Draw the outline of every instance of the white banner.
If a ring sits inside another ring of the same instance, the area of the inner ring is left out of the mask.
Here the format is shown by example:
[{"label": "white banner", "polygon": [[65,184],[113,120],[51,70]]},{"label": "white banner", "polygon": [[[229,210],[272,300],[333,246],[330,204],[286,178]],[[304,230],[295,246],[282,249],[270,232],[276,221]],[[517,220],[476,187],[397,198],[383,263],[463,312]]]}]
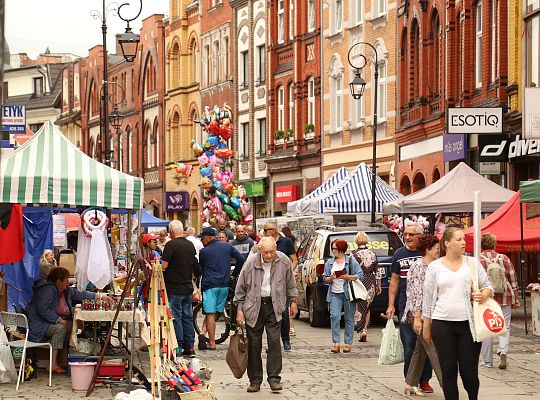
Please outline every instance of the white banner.
[{"label": "white banner", "polygon": [[523,137],[526,139],[536,139],[540,138],[540,109],[538,105],[540,104],[540,88],[536,87],[526,87],[524,90],[524,114],[522,131],[523,129]]},{"label": "white banner", "polygon": [[64,217],[60,214],[56,215],[53,215],[53,241],[54,247],[58,247],[62,248],[66,247],[66,226]]}]

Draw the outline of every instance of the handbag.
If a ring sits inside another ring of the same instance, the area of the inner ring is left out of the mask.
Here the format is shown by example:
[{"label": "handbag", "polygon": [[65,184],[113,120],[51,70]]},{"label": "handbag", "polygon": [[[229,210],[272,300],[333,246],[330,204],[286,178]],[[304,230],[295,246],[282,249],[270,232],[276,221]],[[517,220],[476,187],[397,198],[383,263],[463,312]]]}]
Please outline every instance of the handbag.
[{"label": "handbag", "polygon": [[226,361],[235,378],[241,379],[247,369],[248,361],[248,339],[243,327],[241,325],[230,338],[229,345],[226,356]]},{"label": "handbag", "polygon": [[[358,279],[352,281],[348,281],[348,289],[349,299],[352,303],[356,303],[361,301],[365,301],[368,297],[368,293],[363,283]],[[351,268],[352,254],[349,258],[348,273],[351,274]]]},{"label": "handbag", "polygon": [[[481,342],[485,339],[507,334],[507,329],[501,307],[495,299],[489,297],[485,302],[481,303],[473,300],[473,318],[476,335],[476,341]],[[468,262],[470,276],[473,283],[472,286],[473,291],[479,291],[478,272],[475,265],[471,261],[470,257],[467,257],[467,264]],[[475,268],[474,273],[473,268]]]}]

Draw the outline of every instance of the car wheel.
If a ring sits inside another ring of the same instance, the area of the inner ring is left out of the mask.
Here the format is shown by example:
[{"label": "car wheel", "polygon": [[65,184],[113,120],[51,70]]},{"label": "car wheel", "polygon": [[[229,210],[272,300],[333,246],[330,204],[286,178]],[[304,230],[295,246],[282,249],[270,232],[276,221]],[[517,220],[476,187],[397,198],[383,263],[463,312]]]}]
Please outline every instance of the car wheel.
[{"label": "car wheel", "polygon": [[315,300],[313,296],[309,295],[308,300],[308,307],[309,321],[311,326],[314,327],[320,327],[325,325],[326,317],[325,315],[320,315],[320,313],[316,312],[315,309]]}]

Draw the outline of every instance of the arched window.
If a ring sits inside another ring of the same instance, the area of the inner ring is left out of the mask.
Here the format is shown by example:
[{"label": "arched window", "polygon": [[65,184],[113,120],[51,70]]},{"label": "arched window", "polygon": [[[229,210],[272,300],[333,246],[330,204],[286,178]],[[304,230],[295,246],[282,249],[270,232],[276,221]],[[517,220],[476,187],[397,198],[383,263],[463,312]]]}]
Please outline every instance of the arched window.
[{"label": "arched window", "polygon": [[432,17],[431,28],[431,48],[429,53],[430,55],[428,63],[428,68],[427,75],[429,80],[428,83],[428,89],[431,95],[439,95],[440,93],[439,72],[440,74],[440,45],[441,45],[439,36],[440,24],[438,13],[435,10]]},{"label": "arched window", "polygon": [[307,85],[307,124],[315,124],[316,117],[315,98],[315,78],[311,76],[308,80]]},{"label": "arched window", "polygon": [[221,69],[219,64],[220,54],[220,46],[219,41],[215,41],[213,44],[212,66],[212,82],[216,83],[220,82],[220,69]]},{"label": "arched window", "polygon": [[289,111],[289,128],[287,129],[295,129],[295,122],[294,118],[295,114],[294,89],[293,83],[290,83],[288,87],[288,91]]},{"label": "arched window", "polygon": [[475,37],[476,35],[475,44],[475,80],[476,88],[480,88],[482,85],[482,38],[483,34],[482,11],[482,2],[483,1],[479,0],[476,5],[475,10]]},{"label": "arched window", "polygon": [[160,165],[160,128],[158,123],[157,118],[156,118],[154,126],[154,150],[153,154],[154,154],[154,160],[153,166],[156,167]]},{"label": "arched window", "polygon": [[118,170],[123,172],[123,159],[124,155],[123,148],[124,150],[123,141],[123,135],[121,134],[119,134],[118,141]]},{"label": "arched window", "polygon": [[412,23],[411,32],[410,51],[409,72],[410,92],[409,101],[414,101],[420,97],[419,89],[420,75],[420,52],[419,43],[420,45],[419,27],[416,18]]},{"label": "arched window", "polygon": [[342,130],[343,111],[343,76],[344,68],[340,58],[336,54],[332,59],[330,63],[330,72],[329,70],[331,100],[330,101],[330,121],[331,129],[334,133]]},{"label": "arched window", "polygon": [[132,128],[128,128],[128,157],[127,161],[128,165],[128,172],[132,173],[133,169],[133,133],[131,129]]},{"label": "arched window", "polygon": [[147,168],[152,168],[154,164],[153,156],[154,152],[153,145],[152,130],[150,124],[148,124],[147,127],[146,137],[147,145]]},{"label": "arched window", "polygon": [[195,39],[192,40],[191,49],[191,70],[190,79],[191,83],[200,81],[199,80],[199,74],[200,62],[199,51],[197,43]]},{"label": "arched window", "polygon": [[285,103],[284,96],[284,90],[283,86],[279,86],[277,90],[278,115],[278,130],[284,131],[284,101]]}]

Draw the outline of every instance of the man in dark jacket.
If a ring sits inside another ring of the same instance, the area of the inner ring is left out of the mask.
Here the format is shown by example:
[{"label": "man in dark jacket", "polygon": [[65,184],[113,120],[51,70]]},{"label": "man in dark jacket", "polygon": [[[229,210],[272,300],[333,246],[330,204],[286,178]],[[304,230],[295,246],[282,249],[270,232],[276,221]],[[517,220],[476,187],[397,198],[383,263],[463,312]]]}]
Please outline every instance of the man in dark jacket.
[{"label": "man in dark jacket", "polygon": [[183,236],[183,225],[181,221],[173,220],[169,225],[169,231],[172,239],[165,246],[162,258],[163,262],[162,266],[165,283],[176,335],[178,344],[183,351],[183,356],[194,356],[195,352],[194,350],[195,334],[192,307],[192,297],[194,286],[193,287],[192,274],[197,278],[202,274],[196,256],[195,246]]},{"label": "man in dark jacket", "polygon": [[65,370],[60,367],[58,361],[58,353],[67,345],[71,331],[73,311],[72,306],[73,301],[92,300],[98,298],[106,299],[112,302],[112,299],[102,293],[96,293],[85,291],[79,291],[73,287],[69,287],[70,272],[66,269],[61,267],[51,269],[46,279],[35,281],[33,289],[33,295],[28,307],[27,313],[29,325],[29,341],[38,342],[50,341],[53,350],[52,365],[52,373],[65,373]]},{"label": "man in dark jacket", "polygon": [[208,333],[208,343],[207,348],[211,350],[216,348],[215,339],[215,313],[224,311],[229,289],[231,269],[231,259],[235,259],[236,263],[233,275],[238,276],[244,263],[244,258],[239,251],[228,242],[216,240],[214,230],[210,228],[205,228],[201,234],[203,243],[205,247],[199,251],[199,260],[203,274],[201,290],[203,294],[203,309],[206,316],[206,321]]}]

